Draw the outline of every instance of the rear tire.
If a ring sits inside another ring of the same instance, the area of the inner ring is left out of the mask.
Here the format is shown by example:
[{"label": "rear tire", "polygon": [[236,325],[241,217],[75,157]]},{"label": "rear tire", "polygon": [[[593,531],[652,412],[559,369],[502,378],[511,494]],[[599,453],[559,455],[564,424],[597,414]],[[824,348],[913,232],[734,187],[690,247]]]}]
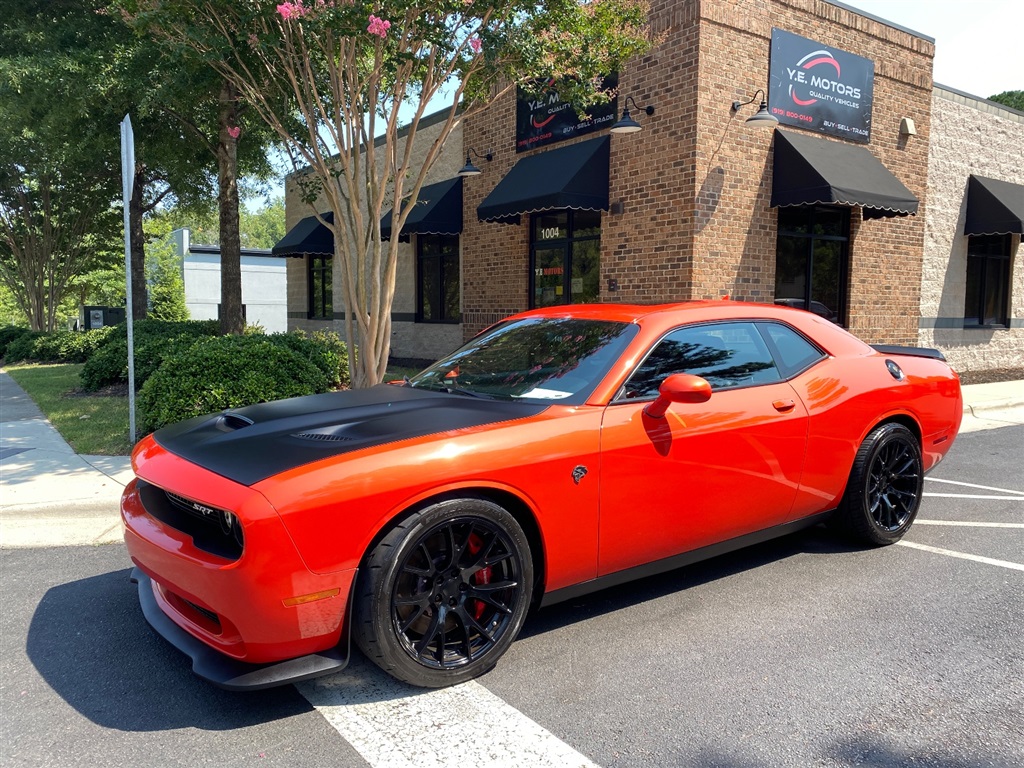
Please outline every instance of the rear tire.
[{"label": "rear tire", "polygon": [[917,515],[923,491],[923,466],[920,447],[914,434],[905,426],[895,423],[886,423],[873,430],[858,450],[854,461],[847,488],[833,521],[836,527],[846,536],[859,543],[877,546],[889,545],[899,541],[910,527]]},{"label": "rear tire", "polygon": [[354,639],[364,654],[382,669],[402,681],[421,687],[438,688],[469,680],[492,669],[520,631],[531,601],[533,566],[528,540],[515,518],[501,506],[482,499],[468,498],[440,502],[428,507],[392,528],[368,555],[359,573],[355,606]]}]

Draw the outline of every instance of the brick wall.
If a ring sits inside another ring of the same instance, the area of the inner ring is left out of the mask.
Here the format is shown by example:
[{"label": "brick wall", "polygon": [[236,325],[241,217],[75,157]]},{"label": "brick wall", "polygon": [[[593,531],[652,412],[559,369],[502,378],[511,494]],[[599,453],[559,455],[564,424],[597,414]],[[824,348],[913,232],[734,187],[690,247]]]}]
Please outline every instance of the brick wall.
[{"label": "brick wall", "polygon": [[[871,142],[866,147],[922,202],[917,215],[863,221],[859,208],[852,211],[848,296],[850,329],[869,342],[917,343],[916,317],[920,288],[920,269],[927,201],[927,151],[930,126],[931,65],[935,47],[930,41],[820,0],[725,0],[701,3],[697,173],[705,191],[698,197],[698,222],[694,249],[695,299],[729,294],[732,298],[767,302],[774,298],[776,210],[769,208],[772,179],[772,132],[743,122],[755,105],[730,118],[731,101],[747,101],[758,88],[767,89],[771,31],[773,26],[873,60],[875,71]],[[900,137],[900,118],[911,117],[917,125],[916,137]]]},{"label": "brick wall", "polygon": [[[729,114],[732,100],[746,101],[758,88],[767,88],[771,30],[774,26],[868,58],[876,63],[871,152],[922,201],[918,216],[862,221],[858,208],[852,217],[849,299],[851,329],[870,342],[916,343],[927,185],[933,44],[928,40],[819,0],[655,0],[652,4],[652,28],[659,41],[651,54],[629,63],[620,74],[620,101],[630,95],[642,106],[655,105],[655,116],[638,115],[641,133],[612,136],[610,194],[613,210],[602,217],[601,281],[603,301],[651,303],[723,296],[758,301],[774,299],[776,210],[769,208],[772,177],[772,132],[744,124],[747,113]],[[475,209],[514,164],[514,94],[508,92],[483,114],[466,121],[464,142],[478,150],[494,149],[496,159],[466,183],[463,276],[464,333],[468,336],[505,315],[528,307],[529,217],[518,226],[480,223]],[[900,118],[911,117],[917,125],[917,137],[899,137]],[[619,291],[608,291],[611,278],[618,282]]]}]

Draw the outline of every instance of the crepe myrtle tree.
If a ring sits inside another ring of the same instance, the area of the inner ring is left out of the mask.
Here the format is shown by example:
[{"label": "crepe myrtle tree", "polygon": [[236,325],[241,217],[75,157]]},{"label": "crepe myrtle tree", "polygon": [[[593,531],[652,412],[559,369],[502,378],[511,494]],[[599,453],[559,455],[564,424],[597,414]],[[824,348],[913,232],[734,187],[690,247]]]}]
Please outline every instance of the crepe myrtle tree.
[{"label": "crepe myrtle tree", "polygon": [[[307,203],[323,198],[333,215],[333,222],[321,220],[335,235],[334,269],[339,272],[352,377],[355,386],[370,386],[383,379],[388,359],[399,240],[382,241],[379,223],[383,213],[393,205],[393,226],[396,233],[404,225],[430,169],[456,125],[521,83],[526,86],[540,78],[560,78],[560,94],[582,107],[613,95],[600,91],[600,77],[650,48],[647,0],[373,0],[139,0],[138,17],[155,34],[190,47],[215,69],[285,142]],[[443,100],[445,114],[429,144],[413,152],[424,111]],[[373,151],[376,136],[382,137],[382,151]],[[397,137],[401,121],[405,140]]]}]

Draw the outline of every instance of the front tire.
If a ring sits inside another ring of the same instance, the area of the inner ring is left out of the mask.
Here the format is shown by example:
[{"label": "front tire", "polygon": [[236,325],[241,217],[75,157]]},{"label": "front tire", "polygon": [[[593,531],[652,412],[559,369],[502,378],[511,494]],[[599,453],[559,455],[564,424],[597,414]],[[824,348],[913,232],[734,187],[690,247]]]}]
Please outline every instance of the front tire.
[{"label": "front tire", "polygon": [[520,631],[530,604],[534,569],[528,541],[516,519],[505,509],[484,499],[466,498],[439,502],[426,508],[391,529],[367,557],[359,574],[353,631],[357,645],[368,658],[391,675],[413,685],[434,688],[456,684],[474,678],[492,668]]},{"label": "front tire", "polygon": [[871,432],[857,452],[845,494],[836,513],[835,521],[838,528],[850,538],[860,543],[878,546],[893,544],[901,539],[916,518],[922,495],[924,474],[920,447],[914,434],[905,426],[895,423],[885,423]]}]

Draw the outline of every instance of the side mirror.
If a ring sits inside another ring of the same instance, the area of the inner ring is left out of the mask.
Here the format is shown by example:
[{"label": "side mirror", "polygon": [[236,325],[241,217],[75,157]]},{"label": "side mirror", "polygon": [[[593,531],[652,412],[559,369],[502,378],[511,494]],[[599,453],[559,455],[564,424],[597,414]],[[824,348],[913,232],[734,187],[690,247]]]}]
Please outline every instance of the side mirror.
[{"label": "side mirror", "polygon": [[675,374],[666,378],[659,388],[659,397],[644,409],[644,413],[653,418],[663,418],[668,408],[671,403],[700,403],[708,401],[712,395],[711,385],[706,379],[690,374]]}]

